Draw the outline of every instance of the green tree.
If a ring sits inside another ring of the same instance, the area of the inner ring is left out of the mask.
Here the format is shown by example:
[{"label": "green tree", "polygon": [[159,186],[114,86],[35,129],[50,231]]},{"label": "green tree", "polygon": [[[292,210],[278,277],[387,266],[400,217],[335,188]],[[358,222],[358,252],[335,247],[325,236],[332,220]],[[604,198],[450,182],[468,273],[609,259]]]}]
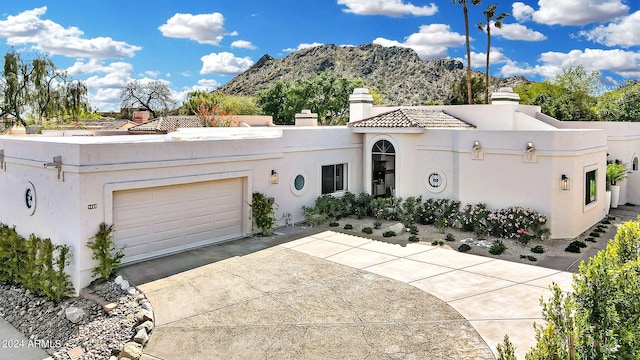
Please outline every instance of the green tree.
[{"label": "green tree", "polygon": [[87,103],[87,87],[85,83],[81,81],[72,81],[65,84],[64,95],[65,93],[63,104],[65,114],[69,116],[71,120],[80,120],[82,115],[86,114],[89,110]]},{"label": "green tree", "polygon": [[[576,359],[640,359],[640,218],[621,225],[614,239],[610,241],[605,249],[600,251],[586,263],[582,262],[574,279],[572,292],[563,293],[555,283],[551,288],[553,296],[550,300],[542,301],[544,318],[547,322],[546,326],[535,326],[537,343],[528,353],[526,359],[531,360],[559,358],[568,360],[570,352],[575,351]],[[572,339],[576,340],[575,349],[571,347]]]},{"label": "green tree", "polygon": [[[65,73],[56,69],[55,64],[44,56],[38,56],[30,62],[23,60],[18,52],[13,51],[5,54],[4,58],[3,77],[0,86],[3,101],[1,107],[0,117],[12,117],[14,122],[20,125],[25,125],[30,118],[37,123],[67,116],[77,119],[81,114],[85,114],[89,111],[86,86],[82,81],[69,82]],[[11,123],[5,123],[5,126],[11,126]]]},{"label": "green tree", "polygon": [[486,28],[487,40],[486,62],[485,77],[485,103],[488,104],[489,102],[489,74],[491,39],[491,25],[499,29],[502,27],[503,21],[510,14],[506,13],[502,13],[498,16],[496,13],[497,4],[489,4],[487,8],[483,13],[486,19],[486,23],[481,22],[476,25],[480,31],[484,31]]},{"label": "green tree", "polygon": [[553,80],[546,80],[541,83],[537,83],[518,86],[515,90],[520,96],[522,104],[541,105],[542,112],[559,120],[582,120],[589,121],[597,119],[595,111],[596,98],[594,97],[600,89],[599,80],[600,74],[596,71],[589,73],[580,65],[572,65],[563,69],[562,73],[558,74]]},{"label": "green tree", "polygon": [[597,118],[606,121],[640,121],[640,82],[636,81],[629,81],[623,86],[613,91],[605,93],[598,97],[595,109]]},{"label": "green tree", "polygon": [[[469,30],[468,9],[467,0],[452,0],[452,3],[462,5],[463,9],[465,28],[466,47],[467,63],[466,79],[467,83],[467,96],[468,104],[473,104],[472,78],[471,72],[470,43],[469,34]],[[479,5],[481,2],[481,0],[471,0],[472,5]]]},{"label": "green tree", "polygon": [[[449,96],[445,102],[445,104],[450,105],[457,105],[468,104],[467,100],[468,96],[467,91],[468,90],[467,85],[468,84],[465,78],[458,82],[454,83],[451,85],[452,90]],[[472,104],[483,104],[483,99],[482,99],[485,87],[484,80],[481,76],[476,76],[472,78]]]},{"label": "green tree", "polygon": [[192,115],[196,113],[194,110],[200,105],[205,104],[209,106],[215,106],[226,113],[240,115],[256,115],[260,113],[254,97],[244,96],[227,95],[219,92],[210,92],[199,90],[188,92],[185,102],[183,102],[181,112]]},{"label": "green tree", "polygon": [[133,80],[126,84],[121,90],[120,96],[121,100],[121,108],[127,109],[136,108],[149,111],[152,117],[155,118],[162,114],[167,113],[175,104],[172,98],[170,89],[166,83],[157,80],[149,82],[145,82],[137,80]]},{"label": "green tree", "polygon": [[364,86],[362,80],[356,79],[348,79],[335,72],[327,71],[319,75],[313,74],[309,77],[300,79],[294,82],[278,82],[268,89],[260,94],[257,102],[262,108],[263,113],[272,116],[275,124],[292,124],[296,113],[307,108],[318,115],[318,122],[322,125],[336,125],[346,123],[349,106],[349,96],[355,88]]}]

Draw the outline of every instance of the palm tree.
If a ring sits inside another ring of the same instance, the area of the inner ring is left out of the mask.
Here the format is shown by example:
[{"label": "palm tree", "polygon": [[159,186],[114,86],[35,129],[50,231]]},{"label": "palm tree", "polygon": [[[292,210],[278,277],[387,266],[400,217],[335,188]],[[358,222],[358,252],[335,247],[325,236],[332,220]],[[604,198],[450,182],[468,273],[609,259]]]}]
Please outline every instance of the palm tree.
[{"label": "palm tree", "polygon": [[497,4],[489,4],[487,8],[484,12],[486,19],[486,24],[482,22],[478,23],[477,26],[480,31],[484,31],[484,27],[486,26],[487,38],[486,68],[485,75],[485,103],[489,104],[488,103],[489,75],[489,70],[491,39],[491,35],[490,31],[492,19],[493,21],[493,26],[497,28],[502,28],[503,20],[510,14],[506,13],[503,13],[497,16],[496,17],[496,12]]},{"label": "palm tree", "polygon": [[[470,49],[469,30],[468,13],[467,0],[452,0],[454,4],[459,4],[463,6],[464,19],[465,25],[466,44],[467,60],[467,72],[466,76],[467,86],[467,90],[468,104],[472,104],[473,102],[472,86],[471,81],[471,68]],[[477,5],[481,3],[481,0],[471,0],[472,5]]]}]

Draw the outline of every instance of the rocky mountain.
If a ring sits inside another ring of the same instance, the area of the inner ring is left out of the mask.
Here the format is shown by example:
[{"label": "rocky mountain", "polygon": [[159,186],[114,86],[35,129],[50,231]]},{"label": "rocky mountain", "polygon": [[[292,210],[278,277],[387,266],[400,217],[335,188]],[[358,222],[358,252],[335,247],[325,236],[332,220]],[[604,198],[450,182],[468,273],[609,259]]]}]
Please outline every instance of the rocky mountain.
[{"label": "rocky mountain", "polygon": [[[216,90],[231,95],[255,95],[280,80],[294,80],[305,77],[312,73],[319,74],[327,70],[338,72],[349,78],[361,78],[366,86],[374,88],[378,92],[383,94],[388,105],[420,105],[434,101],[445,101],[450,94],[452,85],[465,77],[464,63],[453,59],[437,59],[429,61],[422,61],[413,49],[398,47],[385,47],[373,44],[368,44],[355,47],[324,45],[296,51],[281,59],[275,59],[269,55],[264,55],[250,68]],[[505,86],[514,86],[531,82],[521,76],[503,79],[491,77],[490,91]],[[474,71],[474,76],[481,76],[480,72]]]}]

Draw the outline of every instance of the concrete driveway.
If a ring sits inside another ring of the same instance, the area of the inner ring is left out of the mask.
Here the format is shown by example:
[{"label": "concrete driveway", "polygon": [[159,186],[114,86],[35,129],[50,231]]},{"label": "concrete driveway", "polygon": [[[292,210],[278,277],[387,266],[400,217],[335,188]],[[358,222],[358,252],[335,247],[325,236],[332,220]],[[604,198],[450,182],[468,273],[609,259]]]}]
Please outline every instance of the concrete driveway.
[{"label": "concrete driveway", "polygon": [[[395,245],[331,231],[325,231],[251,253],[246,253],[161,278],[152,276],[189,261],[189,255],[181,255],[180,260],[163,259],[123,268],[123,274],[146,294],[154,307],[156,326],[142,359],[427,359],[493,359],[496,345],[507,333],[516,346],[520,359],[535,342],[532,322],[542,322],[539,297],[550,294],[547,287],[553,280],[568,290],[571,282],[571,273],[466,254],[422,244]],[[257,246],[251,238],[228,245],[238,250]],[[193,257],[206,258],[206,252],[221,253],[214,247],[193,252]]]}]

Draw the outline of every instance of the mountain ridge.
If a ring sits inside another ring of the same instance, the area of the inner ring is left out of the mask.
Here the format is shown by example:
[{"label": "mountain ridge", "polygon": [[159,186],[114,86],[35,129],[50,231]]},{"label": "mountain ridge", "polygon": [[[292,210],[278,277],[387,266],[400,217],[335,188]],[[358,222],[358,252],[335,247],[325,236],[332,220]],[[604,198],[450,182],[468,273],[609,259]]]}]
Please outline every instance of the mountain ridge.
[{"label": "mountain ridge", "polygon": [[[378,93],[384,94],[384,98],[388,105],[421,105],[434,102],[445,102],[452,96],[452,85],[461,81],[465,76],[465,69],[463,63],[455,59],[445,58],[426,61],[421,60],[413,49],[400,47],[385,47],[374,44],[366,44],[358,46],[339,46],[328,44],[299,50],[277,60],[268,54],[264,55],[247,70],[215,90],[230,95],[255,96],[278,81],[293,81],[306,77],[312,73],[319,74],[325,71],[334,71],[348,78],[361,78],[366,87],[374,88]],[[490,77],[490,91],[506,86],[513,87],[531,82],[523,77],[500,78]],[[481,72],[473,71],[473,76],[484,76]]]}]

